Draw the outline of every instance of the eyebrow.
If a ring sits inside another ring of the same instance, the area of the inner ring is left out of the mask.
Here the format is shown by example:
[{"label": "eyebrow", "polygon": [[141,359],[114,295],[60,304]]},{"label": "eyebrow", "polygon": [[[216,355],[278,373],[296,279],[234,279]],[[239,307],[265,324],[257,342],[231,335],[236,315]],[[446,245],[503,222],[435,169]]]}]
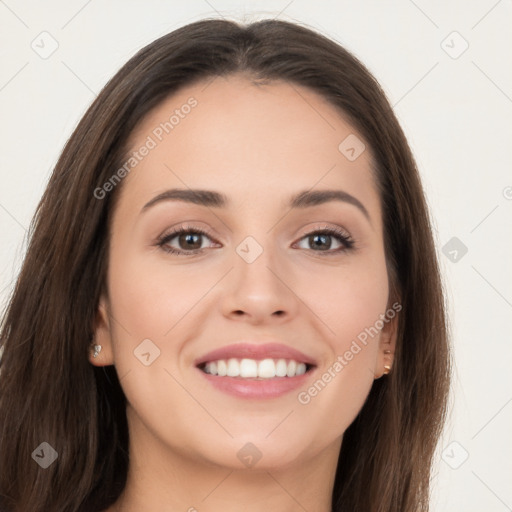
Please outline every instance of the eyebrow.
[{"label": "eyebrow", "polygon": [[[164,201],[181,201],[208,207],[217,208],[225,208],[230,205],[230,201],[226,195],[217,191],[196,189],[169,189],[156,196],[143,206],[141,213],[153,206]],[[346,192],[341,190],[328,190],[304,190],[293,196],[288,201],[287,206],[292,209],[303,209],[319,205],[333,201],[341,201],[352,205],[358,208],[370,222],[370,217],[366,208],[357,198]]]}]

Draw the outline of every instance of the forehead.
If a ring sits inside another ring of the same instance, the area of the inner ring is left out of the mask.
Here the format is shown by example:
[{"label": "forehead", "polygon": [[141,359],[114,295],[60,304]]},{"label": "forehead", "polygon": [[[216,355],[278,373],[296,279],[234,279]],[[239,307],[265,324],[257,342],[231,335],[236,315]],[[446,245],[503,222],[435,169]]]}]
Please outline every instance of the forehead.
[{"label": "forehead", "polygon": [[[232,199],[233,207],[253,200],[274,198],[280,204],[295,191],[317,188],[340,188],[368,203],[376,202],[376,190],[371,170],[371,155],[369,146],[364,149],[362,137],[327,100],[307,88],[280,81],[256,86],[243,76],[236,76],[218,77],[184,88],[166,99],[145,117],[130,137],[130,154],[144,147],[150,147],[125,179],[123,195],[127,195],[138,203],[172,187],[221,190]],[[346,153],[347,146],[352,146],[356,151],[355,160],[352,153]]]}]

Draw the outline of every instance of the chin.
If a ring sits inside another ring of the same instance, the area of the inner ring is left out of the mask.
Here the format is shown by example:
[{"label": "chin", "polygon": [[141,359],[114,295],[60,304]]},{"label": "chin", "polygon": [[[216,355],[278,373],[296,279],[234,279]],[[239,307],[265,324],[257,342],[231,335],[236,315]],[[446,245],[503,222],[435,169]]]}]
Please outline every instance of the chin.
[{"label": "chin", "polygon": [[216,450],[203,454],[208,460],[214,464],[236,470],[269,470],[284,469],[297,463],[306,445],[306,440],[295,439],[287,444],[282,436],[272,434],[268,436],[260,431],[252,435],[248,434],[230,439],[225,444],[218,441],[211,441]]}]

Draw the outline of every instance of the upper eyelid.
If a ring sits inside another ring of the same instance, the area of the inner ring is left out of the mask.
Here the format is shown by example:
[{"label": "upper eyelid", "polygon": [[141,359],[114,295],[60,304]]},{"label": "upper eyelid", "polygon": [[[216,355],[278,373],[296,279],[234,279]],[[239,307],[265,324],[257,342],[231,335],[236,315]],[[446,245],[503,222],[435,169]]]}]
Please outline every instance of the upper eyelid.
[{"label": "upper eyelid", "polygon": [[[168,236],[180,234],[182,232],[192,232],[196,231],[211,237],[215,238],[216,236],[211,229],[205,227],[199,226],[190,226],[186,224],[188,223],[184,223],[164,231],[163,234],[158,237],[160,239],[164,238]],[[334,226],[323,223],[325,225],[309,228],[300,236],[303,237],[316,232],[326,230],[334,230],[343,231],[347,237],[353,238],[349,231],[345,228],[341,226]]]},{"label": "upper eyelid", "polygon": [[179,226],[164,231],[157,239],[162,240],[169,237],[173,238],[178,235],[182,233],[193,232],[197,232],[205,236],[215,238],[215,234],[209,229],[204,227],[194,226],[179,225]]}]

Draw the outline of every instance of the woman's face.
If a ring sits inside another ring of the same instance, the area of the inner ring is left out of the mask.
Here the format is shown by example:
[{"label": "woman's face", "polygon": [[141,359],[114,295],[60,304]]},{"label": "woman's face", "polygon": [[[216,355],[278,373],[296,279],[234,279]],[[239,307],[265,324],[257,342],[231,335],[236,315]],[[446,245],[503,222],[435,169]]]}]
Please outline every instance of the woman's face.
[{"label": "woman's face", "polygon": [[[127,400],[127,414],[132,441],[189,459],[235,468],[256,466],[260,468],[282,467],[311,459],[328,448],[336,458],[344,432],[361,409],[375,378],[381,376],[390,356],[383,351],[394,347],[393,321],[388,315],[388,284],[379,198],[370,169],[370,150],[362,145],[361,137],[323,99],[307,89],[281,82],[257,87],[238,75],[190,86],[171,97],[149,114],[131,137],[131,154],[137,153],[120,174],[122,190],[113,216],[108,271],[108,297],[101,298],[95,342],[104,346],[99,357],[89,359],[95,365],[114,364]],[[328,201],[311,195],[321,191],[338,193]],[[324,229],[336,229],[340,234],[321,234]],[[172,234],[183,225],[188,233]],[[197,366],[199,362],[210,362],[206,370]],[[181,200],[173,191],[181,190]]]}]

